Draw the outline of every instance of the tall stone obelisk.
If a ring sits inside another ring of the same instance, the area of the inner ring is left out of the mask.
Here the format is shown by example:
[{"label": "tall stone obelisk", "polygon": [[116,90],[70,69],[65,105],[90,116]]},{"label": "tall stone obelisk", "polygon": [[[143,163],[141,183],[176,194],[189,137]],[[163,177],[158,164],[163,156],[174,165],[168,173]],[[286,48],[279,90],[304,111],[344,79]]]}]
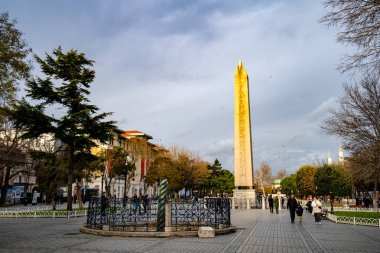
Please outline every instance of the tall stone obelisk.
[{"label": "tall stone obelisk", "polygon": [[250,111],[249,88],[249,79],[247,74],[241,61],[239,61],[235,74],[234,91],[234,161],[235,171],[234,175],[235,179],[234,202],[234,206],[240,208],[248,208],[256,206],[256,194],[253,188],[253,171],[252,148],[251,128]]}]

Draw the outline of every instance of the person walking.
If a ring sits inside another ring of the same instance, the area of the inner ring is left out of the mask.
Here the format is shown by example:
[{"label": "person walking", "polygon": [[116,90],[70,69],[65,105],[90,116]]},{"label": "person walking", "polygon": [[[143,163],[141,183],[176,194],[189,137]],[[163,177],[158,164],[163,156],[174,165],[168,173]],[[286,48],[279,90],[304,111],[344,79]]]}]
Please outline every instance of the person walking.
[{"label": "person walking", "polygon": [[271,214],[272,213],[273,213],[274,202],[274,198],[273,200],[272,195],[269,195],[268,201]]},{"label": "person walking", "polygon": [[291,223],[294,223],[295,218],[295,214],[297,206],[298,206],[297,201],[295,198],[294,194],[291,194],[291,196],[288,200],[287,204],[287,208],[290,212]]},{"label": "person walking", "polygon": [[302,222],[303,208],[301,204],[299,203],[296,211],[297,215],[297,218],[300,223]]},{"label": "person walking", "polygon": [[279,209],[280,201],[277,195],[276,195],[274,199],[274,205],[276,210],[276,214],[279,214]]},{"label": "person walking", "polygon": [[322,205],[320,201],[319,202],[318,198],[314,197],[312,204],[311,204],[313,208],[312,211],[313,214],[315,218],[315,224],[321,224],[321,217],[322,211],[321,209]]}]

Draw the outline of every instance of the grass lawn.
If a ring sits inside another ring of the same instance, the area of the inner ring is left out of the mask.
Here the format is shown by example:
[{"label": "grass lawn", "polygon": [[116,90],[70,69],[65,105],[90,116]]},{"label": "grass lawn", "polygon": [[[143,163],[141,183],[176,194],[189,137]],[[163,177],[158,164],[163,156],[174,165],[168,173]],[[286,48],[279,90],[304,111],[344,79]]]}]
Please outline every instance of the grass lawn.
[{"label": "grass lawn", "polygon": [[345,211],[334,211],[334,214],[338,216],[354,217],[369,218],[373,218],[380,219],[380,212],[363,212]]}]

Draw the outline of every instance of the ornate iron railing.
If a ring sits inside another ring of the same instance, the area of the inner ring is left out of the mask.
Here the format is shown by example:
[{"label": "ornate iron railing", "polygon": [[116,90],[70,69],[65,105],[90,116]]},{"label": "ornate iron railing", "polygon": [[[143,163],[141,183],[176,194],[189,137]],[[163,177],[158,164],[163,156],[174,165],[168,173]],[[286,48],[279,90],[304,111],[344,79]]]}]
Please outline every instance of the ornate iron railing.
[{"label": "ornate iron railing", "polygon": [[197,230],[199,226],[210,226],[214,228],[222,228],[230,226],[230,214],[231,206],[230,199],[226,198],[207,198],[203,199],[199,199],[198,201],[190,200],[177,200],[172,202],[171,209],[171,226],[176,228],[178,230]]},{"label": "ornate iron railing", "polygon": [[0,218],[70,218],[86,216],[87,214],[87,210],[75,210],[71,211],[63,210],[41,210],[35,209],[37,210],[32,210],[12,211],[0,212]]},{"label": "ornate iron railing", "polygon": [[138,231],[155,231],[155,227],[157,218],[157,200],[145,199],[141,202],[135,199],[101,198],[91,198],[89,202],[87,218],[87,227],[95,229],[103,229],[103,225],[109,226],[109,230]]},{"label": "ornate iron railing", "polygon": [[371,226],[375,226],[380,227],[380,219],[370,218],[355,217],[339,216],[331,214],[327,214],[327,218],[332,221],[336,223],[341,223],[357,225]]},{"label": "ornate iron railing", "polygon": [[[87,222],[86,226],[93,229],[116,230],[133,232],[148,231],[156,231],[158,205],[157,200],[149,199],[143,199],[141,202],[135,199],[99,198],[94,197],[89,200],[87,215]],[[177,200],[169,201],[171,210],[167,210],[171,216],[171,227],[175,227],[178,230],[194,230],[201,226],[211,226],[215,228],[230,227],[230,199],[224,198],[208,198],[196,201],[190,200]]]}]

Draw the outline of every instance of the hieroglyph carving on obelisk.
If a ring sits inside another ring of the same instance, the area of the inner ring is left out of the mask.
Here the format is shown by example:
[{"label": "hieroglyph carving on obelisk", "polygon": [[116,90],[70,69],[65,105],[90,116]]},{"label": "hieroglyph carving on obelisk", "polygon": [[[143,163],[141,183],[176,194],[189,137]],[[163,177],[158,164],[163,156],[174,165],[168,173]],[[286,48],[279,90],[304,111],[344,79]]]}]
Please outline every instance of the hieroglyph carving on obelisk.
[{"label": "hieroglyph carving on obelisk", "polygon": [[249,83],[248,76],[241,61],[239,61],[235,74],[234,95],[234,150],[235,188],[253,188],[253,174],[252,151],[251,129],[250,114],[249,87]]}]

